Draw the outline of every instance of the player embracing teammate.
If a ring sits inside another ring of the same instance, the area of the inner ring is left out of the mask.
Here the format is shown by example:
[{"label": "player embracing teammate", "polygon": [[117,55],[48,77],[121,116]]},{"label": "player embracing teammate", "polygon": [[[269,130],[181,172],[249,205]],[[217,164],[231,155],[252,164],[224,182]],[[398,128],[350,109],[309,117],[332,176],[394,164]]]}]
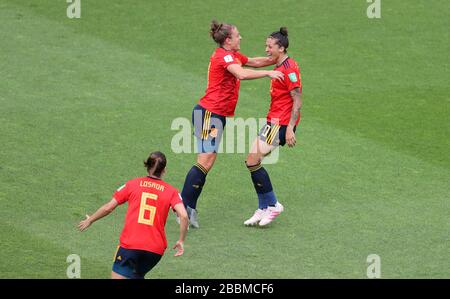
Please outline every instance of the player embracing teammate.
[{"label": "player embracing teammate", "polygon": [[284,209],[283,205],[276,198],[268,173],[261,164],[263,158],[267,155],[279,145],[283,146],[287,143],[289,147],[295,146],[296,142],[295,132],[300,119],[300,111],[302,104],[302,88],[300,72],[297,62],[288,56],[287,51],[289,44],[287,28],[283,27],[278,31],[271,33],[266,41],[266,54],[276,62],[275,70],[282,72],[285,77],[281,80],[272,80],[270,88],[271,102],[269,111],[267,115],[267,125],[259,132],[259,136],[255,140],[251,150],[247,157],[246,166],[250,172],[252,181],[258,198],[258,209],[254,212],[253,216],[244,222],[245,225],[254,225],[265,226],[273,221]]},{"label": "player embracing teammate", "polygon": [[[246,160],[258,199],[258,210],[243,224],[265,226],[273,221],[285,209],[276,197],[268,173],[261,164],[263,158],[280,145],[292,147],[296,144],[295,132],[300,119],[300,111],[302,103],[302,86],[299,65],[286,53],[289,45],[287,28],[283,27],[269,35],[266,41],[266,57],[249,58],[239,52],[241,37],[238,30],[234,25],[212,21],[210,35],[218,45],[210,60],[206,93],[193,109],[192,116],[198,149],[197,162],[187,173],[181,197],[175,188],[162,180],[166,170],[166,156],[159,151],[151,153],[144,163],[148,176],[130,180],[115,192],[112,199],[101,207],[92,215],[79,223],[78,228],[83,231],[96,221],[110,214],[117,206],[128,202],[128,208],[124,226],[114,261],[111,278],[143,278],[161,259],[167,246],[167,242],[164,228],[170,207],[176,212],[180,228],[180,236],[173,248],[178,250],[175,256],[183,255],[184,249],[183,244],[187,233],[189,217],[191,226],[198,228],[196,205],[206,180],[207,174],[214,164],[226,121],[226,117],[234,115],[239,93],[240,81],[268,77],[272,78],[270,88],[271,102],[266,125],[259,133]],[[262,67],[275,64],[275,69],[271,71],[246,69],[241,66]]]},{"label": "player embracing teammate", "polygon": [[248,80],[269,77],[273,80],[279,80],[283,78],[283,73],[276,71],[246,69],[241,66],[262,67],[275,64],[271,57],[260,57],[250,58],[239,52],[241,36],[236,26],[229,24],[212,21],[210,31],[211,36],[218,46],[211,57],[208,69],[208,82],[205,94],[194,108],[192,113],[192,117],[198,149],[197,162],[187,173],[181,195],[190,219],[190,225],[195,228],[199,228],[196,205],[199,197],[205,184],[207,175],[214,164],[224,128],[226,123],[226,117],[234,116],[239,94],[240,80]]},{"label": "player embracing teammate", "polygon": [[[278,146],[283,146],[287,143],[290,148],[296,145],[295,131],[300,119],[300,110],[302,102],[302,88],[299,65],[286,53],[289,45],[287,28],[283,27],[278,31],[272,33],[266,40],[266,49],[267,57],[249,58],[239,52],[241,37],[238,30],[234,25],[212,21],[210,35],[218,45],[210,60],[208,71],[208,81],[206,93],[193,109],[192,118],[198,149],[197,162],[187,174],[181,195],[189,217],[191,226],[199,228],[196,206],[208,173],[214,164],[227,117],[233,116],[238,99],[240,80],[256,79],[267,76],[271,77],[271,84],[270,88],[271,100],[270,110],[267,116],[267,125],[260,131],[259,136],[254,142],[246,161],[258,197],[259,205],[253,216],[244,222],[245,225],[256,225],[265,226],[274,220],[284,209],[283,205],[277,201],[268,173],[261,164],[263,158]],[[261,67],[276,64],[274,71],[258,71],[241,68],[242,66]]]}]

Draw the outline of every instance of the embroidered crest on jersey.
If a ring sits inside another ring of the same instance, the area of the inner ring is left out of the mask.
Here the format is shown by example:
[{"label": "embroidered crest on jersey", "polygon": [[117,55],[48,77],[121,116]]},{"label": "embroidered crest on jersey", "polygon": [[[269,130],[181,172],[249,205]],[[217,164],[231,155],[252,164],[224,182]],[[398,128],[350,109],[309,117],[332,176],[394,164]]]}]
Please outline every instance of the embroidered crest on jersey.
[{"label": "embroidered crest on jersey", "polygon": [[213,138],[216,138],[218,134],[218,130],[215,128],[211,128],[210,132],[210,136]]}]

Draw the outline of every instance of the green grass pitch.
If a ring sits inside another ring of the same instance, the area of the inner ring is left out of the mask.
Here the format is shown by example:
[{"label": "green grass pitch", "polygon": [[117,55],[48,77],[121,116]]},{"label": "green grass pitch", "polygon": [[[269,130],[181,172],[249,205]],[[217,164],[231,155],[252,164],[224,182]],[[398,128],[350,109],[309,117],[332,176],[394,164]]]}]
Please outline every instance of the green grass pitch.
[{"label": "green grass pitch", "polygon": [[[161,150],[168,155],[168,182],[181,189],[185,175],[195,160],[195,154],[174,154],[170,145],[176,131],[171,130],[171,122],[178,117],[189,118],[193,107],[205,90],[207,65],[215,46],[207,34],[212,17],[236,24],[242,34],[241,51],[250,56],[263,56],[266,35],[286,25],[290,34],[290,55],[301,65],[304,97],[301,125],[297,133],[298,146],[293,149],[281,148],[279,163],[266,166],[278,197],[286,210],[268,229],[248,228],[241,223],[254,212],[257,201],[242,153],[219,155],[198,204],[201,229],[189,232],[184,257],[175,258],[170,250],[147,278],[367,278],[367,256],[374,253],[381,257],[381,278],[450,278],[450,156],[449,3],[445,1],[382,1],[380,19],[368,19],[366,0],[325,1],[303,0],[257,1],[202,1],[198,0],[154,1],[81,1],[81,19],[69,19],[66,15],[67,1],[0,0],[0,125],[1,129],[0,182],[0,233],[2,248],[0,278],[66,278],[67,255],[75,253],[81,256],[81,278],[108,278],[126,207],[121,207],[110,216],[97,222],[85,234],[76,231],[76,225],[83,217],[111,198],[113,191],[128,179],[145,174],[142,161],[152,150]],[[236,116],[243,119],[265,117],[269,102],[269,80],[242,81]],[[171,214],[166,227],[170,247],[177,239],[178,229]]]}]

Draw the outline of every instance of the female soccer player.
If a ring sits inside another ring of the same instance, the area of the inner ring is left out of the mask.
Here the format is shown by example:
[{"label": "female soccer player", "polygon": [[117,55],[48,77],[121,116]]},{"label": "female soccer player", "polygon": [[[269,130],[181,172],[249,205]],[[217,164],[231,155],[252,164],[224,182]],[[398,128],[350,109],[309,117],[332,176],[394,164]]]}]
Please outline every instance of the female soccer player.
[{"label": "female soccer player", "polygon": [[218,46],[211,57],[208,72],[208,81],[206,93],[200,100],[193,110],[192,119],[194,126],[194,133],[197,139],[198,151],[197,162],[187,174],[181,195],[187,210],[191,226],[198,228],[196,204],[206,180],[206,176],[214,164],[224,128],[226,123],[226,117],[233,116],[238,99],[240,84],[240,80],[247,80],[268,77],[275,79],[281,79],[284,75],[278,71],[254,70],[242,68],[243,65],[253,67],[262,67],[274,64],[273,60],[269,57],[263,57],[249,58],[239,52],[241,36],[236,26],[230,24],[211,21],[210,35]]},{"label": "female soccer player", "polygon": [[245,225],[254,225],[265,226],[274,220],[284,209],[283,205],[278,202],[273,190],[269,175],[261,164],[263,158],[279,145],[283,146],[287,143],[289,147],[295,146],[296,142],[295,131],[300,119],[300,111],[302,104],[302,87],[300,74],[300,70],[297,63],[293,59],[288,56],[287,51],[289,44],[287,28],[283,27],[278,31],[274,32],[266,39],[266,54],[277,62],[275,69],[281,72],[285,75],[282,81],[272,80],[270,89],[271,99],[271,103],[269,111],[267,115],[267,124],[260,132],[253,144],[251,152],[247,156],[246,164],[251,174],[251,176],[259,201],[259,207],[251,218],[244,222]]},{"label": "female soccer player", "polygon": [[180,218],[180,236],[173,249],[178,249],[174,256],[181,256],[185,250],[183,246],[188,227],[188,218],[187,213],[177,190],[160,178],[165,174],[166,164],[166,158],[164,154],[158,151],[150,154],[144,164],[147,169],[148,176],[134,179],[127,182],[114,193],[112,200],[98,209],[92,216],[86,215],[86,219],[80,222],[78,226],[80,231],[86,230],[92,223],[109,214],[119,205],[128,202],[128,208],[122,233],[120,237],[120,244],[115,256],[111,277],[115,279],[123,279],[128,278],[143,279],[147,273],[159,262],[167,246],[166,234],[164,229],[170,207],[176,211]]}]

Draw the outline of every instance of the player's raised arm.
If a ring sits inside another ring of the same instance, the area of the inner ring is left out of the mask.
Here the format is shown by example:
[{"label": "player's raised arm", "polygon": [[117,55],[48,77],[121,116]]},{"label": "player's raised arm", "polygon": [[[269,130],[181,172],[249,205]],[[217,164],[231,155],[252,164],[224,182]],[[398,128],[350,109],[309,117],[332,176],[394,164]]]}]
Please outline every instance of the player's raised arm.
[{"label": "player's raised arm", "polygon": [[180,203],[176,205],[175,204],[174,208],[177,214],[180,219],[180,235],[179,239],[174,246],[173,249],[178,249],[174,256],[179,256],[183,254],[184,252],[184,241],[186,237],[189,223],[188,215],[183,203]]},{"label": "player's raised arm", "polygon": [[100,219],[108,215],[117,207],[118,203],[116,199],[112,198],[109,202],[100,207],[92,216],[86,215],[86,219],[80,222],[78,226],[79,230],[82,231],[86,230],[91,224]]},{"label": "player's raised arm", "polygon": [[227,67],[227,70],[237,78],[237,79],[242,80],[249,80],[261,78],[265,77],[269,77],[273,79],[281,80],[284,78],[284,74],[278,71],[262,70],[254,70],[242,68],[239,64],[232,64]]},{"label": "player's raised arm", "polygon": [[247,63],[244,65],[247,66],[257,68],[273,65],[277,62],[276,61],[270,57],[252,57],[254,58],[249,57]]}]

